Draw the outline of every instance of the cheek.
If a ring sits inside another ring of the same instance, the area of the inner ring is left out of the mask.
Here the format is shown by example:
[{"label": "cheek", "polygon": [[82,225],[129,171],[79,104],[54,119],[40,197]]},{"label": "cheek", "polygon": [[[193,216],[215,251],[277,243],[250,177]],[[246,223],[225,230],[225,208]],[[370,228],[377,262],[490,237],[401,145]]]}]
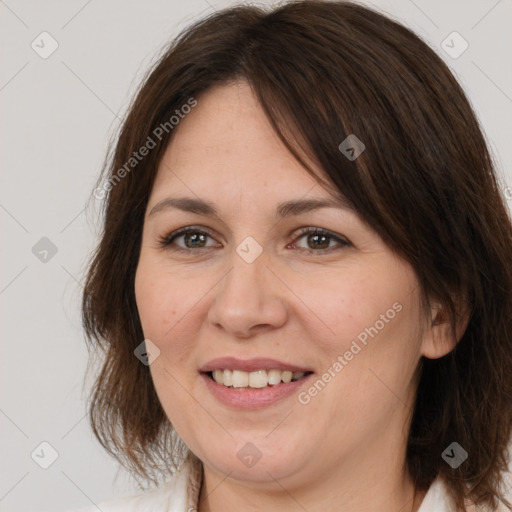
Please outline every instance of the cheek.
[{"label": "cheek", "polygon": [[142,327],[145,337],[150,339],[160,346],[167,335],[170,335],[183,314],[183,306],[186,302],[185,292],[178,279],[174,278],[160,271],[158,266],[141,259],[137,271],[135,279],[135,296]]},{"label": "cheek", "polygon": [[202,300],[213,285],[209,279],[204,280],[175,268],[171,269],[167,268],[165,264],[155,258],[141,257],[135,280],[135,296],[144,336],[158,346],[163,357],[158,360],[169,371],[189,371],[189,367],[186,363],[191,358],[196,347],[191,341],[191,337],[199,329],[201,316],[205,314]]},{"label": "cheek", "polygon": [[380,315],[390,310],[389,316],[394,315],[393,304],[400,300],[400,294],[396,292],[396,287],[377,279],[372,276],[360,275],[356,272],[347,273],[318,275],[297,279],[294,288],[294,292],[300,299],[296,306],[303,309],[300,315],[311,339],[315,341],[317,347],[328,352],[342,352],[348,349],[352,340],[359,336],[364,341],[366,330],[380,320]]},{"label": "cheek", "polygon": [[[322,354],[322,365],[337,375],[344,374],[344,379],[337,379],[337,385],[354,385],[363,387],[374,383],[376,378],[371,370],[391,382],[401,385],[403,379],[407,380],[415,364],[419,347],[419,297],[414,275],[395,265],[382,265],[370,273],[367,266],[358,273],[357,268],[338,276],[328,275],[318,275],[297,281],[296,293],[305,305],[303,326],[308,333],[308,337]],[[338,355],[344,359],[333,369],[333,365],[338,361]]]}]

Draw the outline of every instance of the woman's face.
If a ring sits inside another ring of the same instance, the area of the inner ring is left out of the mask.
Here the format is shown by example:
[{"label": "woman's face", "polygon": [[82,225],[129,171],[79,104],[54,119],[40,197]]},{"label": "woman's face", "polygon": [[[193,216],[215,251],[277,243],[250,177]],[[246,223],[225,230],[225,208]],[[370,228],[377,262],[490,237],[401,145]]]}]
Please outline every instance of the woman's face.
[{"label": "woman's face", "polygon": [[[198,105],[178,125],[161,163],[146,211],[142,245],[135,283],[136,299],[145,337],[155,344],[161,353],[149,367],[156,390],[169,420],[189,448],[204,462],[206,472],[259,483],[279,480],[285,488],[322,479],[341,471],[348,478],[356,478],[358,468],[378,473],[379,464],[391,472],[403,461],[410,412],[416,389],[417,363],[426,346],[426,325],[420,311],[418,282],[411,266],[395,255],[355,213],[341,205],[318,208],[282,207],[283,203],[334,199],[296,161],[276,136],[247,84],[240,82],[211,89],[198,99]],[[213,381],[206,371],[215,370],[229,385],[230,369],[233,388]],[[217,215],[197,207],[188,209],[194,200],[211,204]],[[291,373],[298,371],[313,372],[287,384]],[[184,227],[192,227],[190,234],[169,235]],[[315,227],[329,233],[305,232]]]}]

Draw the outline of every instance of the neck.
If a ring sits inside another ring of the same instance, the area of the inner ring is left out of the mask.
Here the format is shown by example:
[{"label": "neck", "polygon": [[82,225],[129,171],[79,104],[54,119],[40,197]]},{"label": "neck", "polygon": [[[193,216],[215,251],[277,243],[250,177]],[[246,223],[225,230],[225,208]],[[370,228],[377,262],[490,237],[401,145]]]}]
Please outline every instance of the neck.
[{"label": "neck", "polygon": [[323,474],[306,486],[302,484],[293,487],[289,482],[278,481],[269,476],[269,481],[256,483],[236,480],[204,466],[203,478],[197,508],[197,512],[218,512],[228,510],[247,510],[254,512],[273,510],[288,512],[303,510],[310,512],[324,512],[334,510],[342,512],[397,512],[418,512],[426,492],[416,490],[409,476],[404,472],[398,474],[388,465],[383,471],[365,470],[362,477],[356,476],[354,470],[350,471],[351,464],[344,464],[342,470],[349,470],[349,474],[340,472],[329,475]]}]

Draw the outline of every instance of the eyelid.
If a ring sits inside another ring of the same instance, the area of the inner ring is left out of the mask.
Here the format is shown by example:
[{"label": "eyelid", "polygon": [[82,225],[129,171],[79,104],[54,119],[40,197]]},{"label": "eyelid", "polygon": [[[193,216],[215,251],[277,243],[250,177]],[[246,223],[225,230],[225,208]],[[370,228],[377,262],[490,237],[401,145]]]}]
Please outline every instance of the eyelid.
[{"label": "eyelid", "polygon": [[[299,228],[298,232],[296,236],[295,241],[305,235],[310,234],[322,234],[326,235],[330,238],[335,240],[340,243],[341,246],[352,246],[352,243],[345,237],[332,232],[328,229],[311,226]],[[328,251],[335,248],[330,248],[332,249],[327,249],[315,251],[308,249],[313,252],[317,252]]]},{"label": "eyelid", "polygon": [[[186,226],[173,231],[170,233],[158,239],[159,246],[164,248],[168,248],[171,244],[174,239],[180,236],[191,232],[194,233],[201,233],[206,235],[213,239],[214,237],[211,230],[202,226],[197,226],[194,225],[190,226]],[[185,249],[181,247],[176,246],[175,249],[189,252],[194,250],[192,249]],[[202,249],[212,249],[210,247]]]},{"label": "eyelid", "polygon": [[[352,247],[353,245],[346,237],[334,233],[326,229],[314,226],[306,226],[298,229],[293,241],[290,243],[294,244],[301,238],[306,235],[313,234],[322,234],[338,242],[338,246],[325,249],[311,249],[299,248],[300,250],[305,251],[310,254],[315,253],[320,254],[347,247]],[[204,234],[213,239],[215,239],[210,229],[205,227],[192,225],[177,229],[169,234],[159,238],[158,243],[161,248],[168,249],[176,238],[188,233],[197,233]],[[197,250],[174,246],[171,250],[190,253]],[[215,247],[202,247],[201,250],[210,250]]]}]

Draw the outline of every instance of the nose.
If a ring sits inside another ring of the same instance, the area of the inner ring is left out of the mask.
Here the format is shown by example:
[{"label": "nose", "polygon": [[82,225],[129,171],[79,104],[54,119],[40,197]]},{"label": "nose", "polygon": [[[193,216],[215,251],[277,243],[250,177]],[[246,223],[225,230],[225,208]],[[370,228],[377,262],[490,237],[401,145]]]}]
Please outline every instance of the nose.
[{"label": "nose", "polygon": [[231,257],[229,270],[213,290],[214,298],[208,313],[208,318],[211,324],[217,328],[225,331],[233,337],[247,339],[259,333],[281,327],[286,321],[287,312],[285,304],[285,295],[287,288],[276,276],[276,272],[269,263],[265,251],[250,263],[233,250]]}]

